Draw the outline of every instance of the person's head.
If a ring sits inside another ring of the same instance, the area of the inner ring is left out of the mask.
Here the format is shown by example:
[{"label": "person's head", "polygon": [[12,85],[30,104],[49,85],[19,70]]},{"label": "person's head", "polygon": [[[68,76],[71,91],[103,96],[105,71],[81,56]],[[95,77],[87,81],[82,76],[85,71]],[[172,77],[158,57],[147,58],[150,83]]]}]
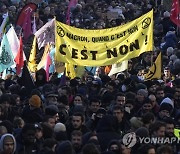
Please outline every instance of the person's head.
[{"label": "person's head", "polygon": [[0,101],[2,105],[3,105],[5,109],[8,109],[11,105],[12,100],[11,99],[11,95],[9,94],[2,94],[0,97]]},{"label": "person's head", "polygon": [[126,102],[126,98],[125,94],[124,94],[120,92],[118,93],[117,93],[115,97],[115,101],[117,105],[121,105],[124,106]]},{"label": "person's head", "polygon": [[145,126],[149,125],[153,123],[155,119],[155,115],[151,112],[149,112],[145,113],[142,117],[142,121]]},{"label": "person's head", "polygon": [[89,103],[89,109],[94,113],[96,113],[99,108],[100,108],[101,104],[100,100],[96,98],[92,98]]},{"label": "person's head", "polygon": [[43,129],[40,123],[36,123],[35,126],[36,133],[35,134],[36,139],[41,139],[43,136],[43,130],[41,129]]},{"label": "person's head", "polygon": [[54,93],[50,93],[52,94],[48,94],[46,98],[46,99],[49,104],[53,104],[57,105],[58,104],[57,99],[58,99],[58,95]]},{"label": "person's head", "polygon": [[7,133],[8,132],[6,127],[4,126],[0,126],[0,136],[1,136]]},{"label": "person's head", "polygon": [[158,114],[161,119],[162,119],[166,117],[170,117],[173,111],[173,109],[174,109],[172,100],[168,98],[167,98],[163,99],[163,100],[160,105],[159,112]]},{"label": "person's head", "polygon": [[150,144],[145,144],[141,146],[140,147],[138,150],[138,154],[156,154],[156,151],[154,146]]},{"label": "person's head", "polygon": [[164,76],[166,77],[170,77],[171,75],[170,68],[169,67],[165,67],[164,70]]},{"label": "person's head", "polygon": [[5,88],[5,80],[4,79],[0,79],[0,89],[4,90]]},{"label": "person's head", "polygon": [[156,96],[154,94],[150,94],[148,97],[151,101],[152,103],[153,108],[157,103]]},{"label": "person's head", "polygon": [[56,150],[58,154],[74,154],[74,151],[72,143],[70,141],[66,140],[67,141],[63,141],[59,144],[58,144],[56,149],[58,150]]},{"label": "person's head", "polygon": [[165,118],[164,120],[166,128],[165,131],[166,136],[169,137],[173,137],[174,135],[175,122],[174,121],[172,118]]},{"label": "person's head", "polygon": [[2,136],[0,142],[0,151],[6,154],[14,154],[14,153],[16,149],[16,141],[13,135],[11,134],[5,134],[3,135]]},{"label": "person's head", "polygon": [[157,148],[157,154],[174,154],[172,147],[168,145],[163,145]]},{"label": "person's head", "polygon": [[111,82],[108,82],[106,86],[107,90],[108,91],[112,93],[115,89],[116,85],[117,84],[113,81],[109,81]]},{"label": "person's head", "polygon": [[150,130],[151,135],[154,137],[165,137],[165,123],[160,121],[156,121],[155,123],[151,124],[149,128]]},{"label": "person's head", "polygon": [[82,145],[82,132],[78,130],[74,130],[71,134],[71,142],[75,150],[80,149]]},{"label": "person's head", "polygon": [[135,104],[134,100],[130,99],[127,99],[126,101],[125,108],[129,108],[130,110],[130,111],[134,108],[134,104]]},{"label": "person's head", "polygon": [[72,119],[72,124],[73,128],[78,130],[79,129],[82,127],[84,121],[84,117],[82,113],[75,112],[77,113],[73,114]]},{"label": "person's head", "polygon": [[150,99],[148,98],[146,98],[143,104],[142,109],[144,112],[151,112],[153,107],[153,106]]},{"label": "person's head", "polygon": [[14,128],[23,128],[25,123],[24,120],[20,117],[15,117],[13,121]]},{"label": "person's head", "polygon": [[58,123],[59,117],[59,110],[57,106],[55,105],[48,105],[45,109],[45,115],[48,115],[53,117],[56,123],[57,121]]},{"label": "person's head", "polygon": [[30,99],[29,98],[29,103],[30,107],[32,110],[36,108],[40,108],[41,106],[41,98],[37,95],[32,95]]},{"label": "person's head", "polygon": [[124,108],[118,105],[115,105],[113,108],[113,115],[117,117],[119,123],[120,122],[121,122],[124,116]]},{"label": "person's head", "polygon": [[36,133],[35,126],[32,124],[25,124],[25,125],[22,129],[21,133],[22,139],[24,144],[27,145],[27,144],[30,145],[34,144],[36,142],[35,133]]},{"label": "person's head", "polygon": [[160,87],[159,86],[156,90],[156,98],[161,100],[162,99],[163,99],[165,95],[164,88]]},{"label": "person's head", "polygon": [[43,122],[47,123],[51,128],[55,128],[54,127],[56,123],[56,122],[53,116],[49,115],[46,115],[43,120]]},{"label": "person's head", "polygon": [[137,96],[136,97],[139,103],[140,101],[142,103],[148,96],[148,91],[144,89],[139,89],[137,92]]},{"label": "person's head", "polygon": [[91,143],[87,143],[89,144],[84,145],[82,149],[82,154],[100,154],[100,152],[96,146],[94,145],[96,144]]},{"label": "person's head", "polygon": [[143,59],[147,64],[151,64],[151,53],[144,53],[143,55]]},{"label": "person's head", "polygon": [[116,154],[121,154],[122,151],[120,141],[116,140],[112,140],[112,142],[111,140],[108,146],[108,151],[111,151],[115,153]]},{"label": "person's head", "polygon": [[77,94],[74,98],[74,102],[73,100],[74,105],[83,105],[83,96],[82,96],[79,94]]}]

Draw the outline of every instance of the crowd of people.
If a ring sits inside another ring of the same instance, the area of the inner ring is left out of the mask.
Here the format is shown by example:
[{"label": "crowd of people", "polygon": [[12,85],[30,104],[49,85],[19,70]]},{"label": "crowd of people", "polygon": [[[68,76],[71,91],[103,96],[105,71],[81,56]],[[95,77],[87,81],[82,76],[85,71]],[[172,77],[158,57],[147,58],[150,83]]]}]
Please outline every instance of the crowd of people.
[{"label": "crowd of people", "polygon": [[[86,69],[82,77],[75,77],[73,80],[63,74],[60,79],[56,71],[51,74],[49,81],[47,81],[45,70],[42,68],[35,73],[33,89],[29,89],[22,84],[21,78],[16,75],[9,75],[4,79],[0,79],[0,154],[180,154],[180,138],[179,134],[180,130],[180,50],[179,29],[170,19],[170,12],[172,1],[155,0],[78,0],[78,4],[71,9],[70,19],[70,25],[78,28],[89,29],[103,29],[122,25],[135,19],[146,13],[154,8],[154,50],[144,53],[138,57],[128,60],[128,70],[108,76],[108,71],[105,66],[99,67],[95,74]],[[66,23],[66,17],[69,0],[22,0],[18,1],[12,0],[0,0],[0,24],[3,20],[3,15],[8,11],[10,23],[14,26],[18,33],[18,26],[16,26],[16,21],[19,13],[23,7],[30,2],[36,3],[38,7],[35,13],[37,29],[39,29],[56,15],[56,20]],[[144,80],[144,75],[156,59],[160,51],[162,54],[162,75],[161,79]],[[24,50],[27,60],[30,52],[29,44],[32,40],[24,43]]]}]

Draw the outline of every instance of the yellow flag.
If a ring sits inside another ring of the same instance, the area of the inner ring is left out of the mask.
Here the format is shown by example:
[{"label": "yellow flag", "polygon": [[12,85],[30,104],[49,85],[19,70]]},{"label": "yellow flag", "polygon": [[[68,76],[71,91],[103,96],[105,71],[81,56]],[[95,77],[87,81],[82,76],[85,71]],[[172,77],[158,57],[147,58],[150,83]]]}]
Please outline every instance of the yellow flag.
[{"label": "yellow flag", "polygon": [[45,66],[48,54],[50,50],[50,44],[48,43],[45,47],[43,55],[40,62],[39,63],[37,67],[37,71],[38,70]]},{"label": "yellow flag", "polygon": [[75,68],[76,76],[81,78],[84,74],[85,73],[85,69],[84,66],[77,66],[76,70]]},{"label": "yellow flag", "polygon": [[30,54],[28,63],[28,67],[30,72],[35,72],[36,70],[37,64],[36,63],[36,59],[35,61],[36,57],[36,42],[37,40],[35,36],[34,38],[31,51]]},{"label": "yellow flag", "polygon": [[161,60],[162,62],[161,57],[161,52],[160,52],[153,65],[150,67],[148,72],[145,76],[145,80],[150,80],[155,78],[160,79],[161,77],[161,72],[162,64]]},{"label": "yellow flag", "polygon": [[65,65],[66,69],[66,76],[70,77],[70,79],[74,79],[76,76],[75,70],[73,65],[71,64],[66,63]]},{"label": "yellow flag", "polygon": [[174,129],[174,134],[179,140],[180,138],[180,129]]}]

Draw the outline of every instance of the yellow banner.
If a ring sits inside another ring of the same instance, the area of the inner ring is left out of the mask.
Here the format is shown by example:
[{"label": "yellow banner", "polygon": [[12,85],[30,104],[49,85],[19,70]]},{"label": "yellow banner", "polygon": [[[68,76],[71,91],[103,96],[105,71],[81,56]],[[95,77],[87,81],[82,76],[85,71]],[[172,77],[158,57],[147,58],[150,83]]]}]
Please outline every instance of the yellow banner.
[{"label": "yellow banner", "polygon": [[112,28],[97,30],[88,30],[80,29],[66,25],[60,22],[56,21],[55,42],[56,47],[55,58],[55,62],[63,62],[81,66],[101,66],[110,65],[124,61],[138,56],[142,53],[148,51],[153,51],[153,9],[151,11],[132,21],[124,25]]}]

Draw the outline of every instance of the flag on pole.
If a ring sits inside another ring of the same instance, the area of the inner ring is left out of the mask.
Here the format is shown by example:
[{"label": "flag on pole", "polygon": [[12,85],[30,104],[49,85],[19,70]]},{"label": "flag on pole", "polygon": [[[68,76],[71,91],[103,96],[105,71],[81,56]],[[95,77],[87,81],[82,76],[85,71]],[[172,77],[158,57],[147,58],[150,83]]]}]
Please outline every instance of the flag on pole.
[{"label": "flag on pole", "polygon": [[32,33],[31,21],[31,17],[32,13],[30,10],[28,10],[25,18],[22,26],[23,30],[23,36],[26,41]]},{"label": "flag on pole", "polygon": [[16,74],[19,75],[20,75],[21,71],[21,69],[22,69],[24,65],[23,54],[23,46],[22,37],[20,37],[20,43],[17,55],[15,58],[16,66]]},{"label": "flag on pole", "polygon": [[179,28],[180,26],[180,5],[179,0],[173,0],[172,7],[170,14],[170,18],[173,23],[175,23]]},{"label": "flag on pole", "polygon": [[124,71],[128,68],[128,60],[126,60],[121,63],[113,64],[111,69],[108,75],[109,76],[111,76],[117,73]]},{"label": "flag on pole", "polygon": [[70,77],[70,79],[74,79],[76,76],[75,70],[73,65],[71,64],[65,63],[66,71],[66,76]]},{"label": "flag on pole", "polygon": [[0,51],[0,72],[1,72],[10,67],[14,64],[14,59],[9,43],[6,35],[4,34],[3,38],[1,42]]},{"label": "flag on pole", "polygon": [[33,34],[35,34],[37,30],[36,21],[36,17],[34,12],[33,19],[33,23],[32,28]]},{"label": "flag on pole", "polygon": [[162,78],[161,77],[162,62],[161,57],[161,52],[160,52],[154,63],[149,69],[148,73],[146,74],[145,74],[144,78],[145,76],[145,80],[149,80],[157,78],[158,79]]},{"label": "flag on pole", "polygon": [[37,66],[37,70],[38,70],[44,67],[46,63],[48,53],[50,52],[50,47],[49,42],[45,47],[43,55],[41,59],[41,60]]},{"label": "flag on pole", "polygon": [[0,37],[1,39],[5,31],[5,28],[9,20],[8,11],[7,13],[3,15],[3,19],[2,23],[0,27]]},{"label": "flag on pole", "polygon": [[28,63],[28,67],[30,71],[31,72],[35,72],[36,70],[37,65],[36,62],[36,45],[37,47],[36,42],[36,37],[34,37],[34,38],[31,51],[30,54]]},{"label": "flag on pole", "polygon": [[24,86],[26,89],[27,96],[31,94],[31,92],[35,87],[34,81],[28,69],[26,64],[24,64],[22,72],[22,74],[18,83],[22,86]]},{"label": "flag on pole", "polygon": [[69,3],[66,16],[66,24],[70,25],[70,18],[71,12],[71,8],[76,6],[78,2],[78,0],[70,0]]},{"label": "flag on pole", "polygon": [[85,69],[84,66],[77,66],[77,68],[75,70],[76,76],[81,78],[84,74],[85,73]]},{"label": "flag on pole", "polygon": [[47,79],[45,80],[49,81],[49,70],[51,63],[50,53],[48,53],[47,56],[46,62],[45,66],[46,76]]},{"label": "flag on pole", "polygon": [[48,22],[35,33],[35,35],[37,39],[38,48],[41,49],[39,48],[44,47],[47,43],[51,43],[50,44],[55,42],[55,19],[53,19]]},{"label": "flag on pole", "polygon": [[14,57],[16,57],[17,53],[18,53],[19,45],[19,40],[13,26],[8,30],[8,31],[6,35],[7,35],[7,38],[9,42],[12,52]]}]

